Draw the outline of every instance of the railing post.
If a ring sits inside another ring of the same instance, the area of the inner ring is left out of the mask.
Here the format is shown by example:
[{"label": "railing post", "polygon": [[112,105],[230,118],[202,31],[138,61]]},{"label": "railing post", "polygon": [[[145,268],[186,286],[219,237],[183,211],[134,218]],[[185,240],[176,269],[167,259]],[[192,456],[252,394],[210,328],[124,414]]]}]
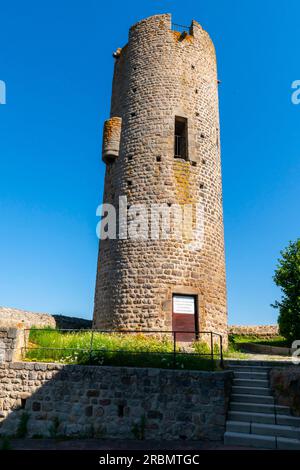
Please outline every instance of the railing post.
[{"label": "railing post", "polygon": [[220,337],[220,366],[223,370],[224,368],[223,353],[223,339],[221,334]]},{"label": "railing post", "polygon": [[24,329],[23,334],[24,332],[24,337],[23,341],[24,347],[23,347],[21,352],[21,356],[23,360],[25,359],[27,350],[26,349],[26,329]]},{"label": "railing post", "polygon": [[90,343],[89,358],[89,363],[91,364],[92,353],[93,343],[93,339],[94,331],[92,328],[91,339]]},{"label": "railing post", "polygon": [[176,331],[174,331],[173,334],[173,365],[175,369],[176,367]]},{"label": "railing post", "polygon": [[211,330],[210,334],[211,340],[211,358],[213,364],[214,358],[213,343],[213,334]]}]

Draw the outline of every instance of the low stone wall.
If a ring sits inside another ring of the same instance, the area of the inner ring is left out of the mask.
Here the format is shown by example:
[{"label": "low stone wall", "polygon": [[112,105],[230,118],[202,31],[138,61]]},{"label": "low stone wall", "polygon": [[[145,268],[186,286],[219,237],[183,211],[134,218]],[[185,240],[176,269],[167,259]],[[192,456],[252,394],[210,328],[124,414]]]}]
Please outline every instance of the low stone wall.
[{"label": "low stone wall", "polygon": [[6,363],[14,361],[21,359],[22,351],[25,342],[24,339],[24,332],[19,330],[15,328],[8,328],[2,327],[0,330],[0,363]]},{"label": "low stone wall", "polygon": [[293,414],[296,416],[300,416],[300,366],[298,365],[282,368],[277,368],[271,369],[270,374],[270,385],[274,395],[278,404],[288,406],[292,409]]},{"label": "low stone wall", "polygon": [[49,436],[53,437],[61,435],[66,436],[114,438],[163,439],[222,440],[224,435],[226,415],[231,386],[231,372],[216,372],[184,371],[140,368],[83,366],[20,362],[0,365],[0,417],[1,421],[0,434],[5,435],[15,435],[20,427],[22,416],[26,418],[26,433],[28,437]]},{"label": "low stone wall", "polygon": [[230,325],[232,326],[228,326],[228,334],[233,334],[237,335],[246,336],[251,335],[263,338],[267,338],[280,335],[279,334],[279,330],[278,325]]},{"label": "low stone wall", "polygon": [[0,307],[0,328],[5,327],[12,327],[21,329],[25,329],[33,327],[42,328],[47,327],[65,329],[83,329],[92,328],[92,321],[90,320],[74,317],[70,317],[62,315],[52,315],[44,313],[38,313],[12,308]]},{"label": "low stone wall", "polygon": [[239,345],[241,351],[247,353],[254,353],[268,355],[284,356],[291,357],[295,349],[291,348],[274,346],[258,344],[256,343],[242,343]]},{"label": "low stone wall", "polygon": [[37,328],[50,327],[55,328],[56,324],[55,319],[51,315],[42,313],[35,313],[27,311],[11,308],[4,307],[0,307],[0,327],[6,327],[25,328],[29,328],[35,325]]}]

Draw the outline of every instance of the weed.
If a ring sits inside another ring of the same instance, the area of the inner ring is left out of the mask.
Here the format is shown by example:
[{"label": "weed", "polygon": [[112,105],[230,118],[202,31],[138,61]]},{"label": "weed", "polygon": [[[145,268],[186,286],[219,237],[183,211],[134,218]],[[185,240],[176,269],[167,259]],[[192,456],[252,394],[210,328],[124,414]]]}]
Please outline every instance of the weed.
[{"label": "weed", "polygon": [[145,432],[146,420],[145,416],[143,415],[140,420],[140,423],[134,423],[131,430],[135,438],[139,440],[144,440],[145,436]]},{"label": "weed", "polygon": [[16,434],[16,438],[22,438],[26,437],[27,433],[27,429],[28,423],[30,417],[29,413],[27,413],[26,411],[22,413],[20,419],[17,429]]}]

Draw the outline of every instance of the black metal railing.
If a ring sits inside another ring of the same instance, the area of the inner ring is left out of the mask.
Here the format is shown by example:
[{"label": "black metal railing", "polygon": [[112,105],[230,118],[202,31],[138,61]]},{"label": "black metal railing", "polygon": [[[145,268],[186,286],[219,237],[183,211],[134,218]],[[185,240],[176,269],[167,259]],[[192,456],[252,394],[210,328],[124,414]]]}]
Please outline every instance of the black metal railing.
[{"label": "black metal railing", "polygon": [[184,139],[182,136],[178,135],[175,134],[174,151],[174,156],[178,158],[184,158],[184,150],[183,152],[184,146]]},{"label": "black metal railing", "polygon": [[[205,331],[193,332],[186,330],[175,331],[165,330],[135,330],[63,329],[32,328],[24,330],[24,345],[22,348],[22,359],[43,360],[51,358],[51,362],[56,359],[68,359],[67,352],[73,360],[79,355],[84,358],[84,364],[95,364],[95,358],[104,357],[110,354],[117,354],[120,361],[127,358],[131,355],[152,355],[153,357],[159,355],[169,358],[175,368],[179,361],[184,357],[204,358],[209,359],[213,364],[216,360],[223,369],[223,343],[221,334],[211,331]],[[127,335],[134,335],[132,334],[145,336],[149,335],[149,338],[158,340],[154,345],[158,350],[151,350],[151,345],[144,344],[144,348],[134,350],[130,349],[126,349],[126,344],[119,348],[112,348],[106,344],[100,347],[99,346],[100,335],[107,335],[111,337],[110,339],[125,339]],[[56,344],[52,346],[48,344],[45,347],[45,337],[47,334],[58,335],[57,338],[61,340],[61,344]],[[63,340],[66,334],[77,336],[78,344],[74,341],[71,347],[63,344]],[[168,344],[168,349],[163,348],[164,342]],[[39,332],[42,332],[42,341],[39,339]],[[82,344],[83,334],[86,342]],[[37,342],[41,341],[41,345]],[[163,349],[159,349],[160,345]]]},{"label": "black metal railing", "polygon": [[190,34],[190,26],[182,25],[174,23],[172,23],[171,27],[173,31],[177,31],[182,33],[185,32],[189,34]]}]

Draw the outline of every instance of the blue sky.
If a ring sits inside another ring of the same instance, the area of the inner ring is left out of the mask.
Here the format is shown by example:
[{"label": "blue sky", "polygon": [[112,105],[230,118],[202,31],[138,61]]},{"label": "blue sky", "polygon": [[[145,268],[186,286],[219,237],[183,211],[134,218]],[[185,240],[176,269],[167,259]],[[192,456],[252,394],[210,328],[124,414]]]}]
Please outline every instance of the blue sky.
[{"label": "blue sky", "polygon": [[113,67],[112,52],[127,42],[128,28],[138,20],[156,13],[172,13],[174,23],[189,24],[193,17],[209,32],[216,46],[219,70],[222,157],[229,323],[250,324],[274,323],[278,313],[269,306],[280,293],[273,283],[272,278],[279,252],[290,240],[299,237],[300,165],[299,152],[300,106],[291,105],[291,82],[300,78],[298,1],[294,0],[283,2],[267,0],[161,1],[156,0],[103,2],[99,0],[11,1],[1,3],[0,56],[0,78],[7,84],[7,105],[0,105],[0,209],[1,217],[0,248],[0,305],[90,318],[92,314],[98,244],[95,230],[97,221],[96,208],[102,199],[104,168],[100,158],[102,122],[108,117]]}]

